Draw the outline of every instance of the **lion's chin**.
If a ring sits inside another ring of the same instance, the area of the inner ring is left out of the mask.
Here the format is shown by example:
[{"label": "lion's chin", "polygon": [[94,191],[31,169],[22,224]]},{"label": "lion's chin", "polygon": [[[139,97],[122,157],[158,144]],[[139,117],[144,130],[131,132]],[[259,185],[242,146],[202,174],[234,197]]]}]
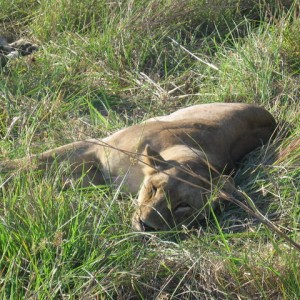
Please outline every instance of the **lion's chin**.
[{"label": "lion's chin", "polygon": [[141,219],[137,213],[135,213],[132,219],[132,228],[134,231],[141,232],[147,232],[156,231],[158,230],[148,225],[144,222]]}]

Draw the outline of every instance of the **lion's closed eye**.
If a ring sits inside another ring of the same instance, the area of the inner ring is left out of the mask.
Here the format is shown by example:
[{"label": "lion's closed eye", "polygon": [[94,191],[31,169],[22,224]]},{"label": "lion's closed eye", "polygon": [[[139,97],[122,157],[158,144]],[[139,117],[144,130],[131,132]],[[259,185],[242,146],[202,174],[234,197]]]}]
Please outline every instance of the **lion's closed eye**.
[{"label": "lion's closed eye", "polygon": [[184,202],[181,202],[181,203],[177,205],[174,209],[174,212],[177,213],[181,213],[189,211],[191,208],[192,207],[188,204]]},{"label": "lion's closed eye", "polygon": [[146,189],[149,196],[155,196],[155,195],[157,192],[158,188],[151,184],[152,185],[147,186],[147,187]]},{"label": "lion's closed eye", "polygon": [[158,188],[152,185],[151,187],[151,191],[154,196],[156,194],[158,189],[156,189]]}]

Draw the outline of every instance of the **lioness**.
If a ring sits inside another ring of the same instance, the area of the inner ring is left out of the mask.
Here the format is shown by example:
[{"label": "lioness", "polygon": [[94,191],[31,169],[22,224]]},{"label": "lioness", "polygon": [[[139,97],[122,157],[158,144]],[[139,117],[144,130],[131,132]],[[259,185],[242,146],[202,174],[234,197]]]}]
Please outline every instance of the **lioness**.
[{"label": "lioness", "polygon": [[264,109],[255,105],[232,103],[212,103],[193,106],[179,110],[169,115],[150,119],[140,124],[123,129],[101,140],[95,139],[75,142],[25,159],[2,162],[3,169],[15,169],[21,164],[28,163],[32,166],[44,169],[54,163],[59,164],[64,161],[68,161],[70,174],[64,180],[66,186],[71,179],[82,179],[81,185],[110,183],[121,184],[131,193],[138,193],[137,207],[133,217],[133,228],[138,231],[153,230],[166,230],[183,225],[187,227],[193,226],[206,217],[210,207],[209,202],[213,205],[221,199],[217,195],[210,201],[216,186],[221,186],[224,191],[231,192],[233,187],[228,177],[241,159],[252,150],[268,141],[274,131],[276,123],[273,117]]}]

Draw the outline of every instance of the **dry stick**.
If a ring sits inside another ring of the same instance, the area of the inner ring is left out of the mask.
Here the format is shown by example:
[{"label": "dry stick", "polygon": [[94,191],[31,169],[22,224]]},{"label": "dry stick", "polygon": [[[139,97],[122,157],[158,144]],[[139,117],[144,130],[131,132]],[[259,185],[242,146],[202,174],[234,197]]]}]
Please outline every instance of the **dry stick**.
[{"label": "dry stick", "polygon": [[[285,234],[276,226],[272,222],[259,212],[259,211],[252,202],[252,200],[244,193],[239,191],[247,201],[252,203],[252,209],[247,206],[233,196],[229,194],[221,189],[220,195],[225,199],[235,204],[267,226],[271,230],[276,233],[293,246],[296,250],[300,252],[300,244],[297,243]],[[201,180],[205,182],[209,182],[208,180],[199,175],[186,169],[186,168],[178,167],[183,171],[192,176],[197,177]],[[104,144],[108,147],[121,151],[132,157],[134,153],[127,151],[121,150],[114,147],[101,141]],[[176,176],[172,176],[176,179],[183,182],[195,187],[200,188],[200,186],[189,182],[183,179]],[[139,161],[152,168],[157,169],[156,168],[143,162],[139,158],[135,158]],[[160,161],[159,159],[155,158],[155,160]],[[167,174],[163,171],[159,171],[161,172]]]},{"label": "dry stick", "polygon": [[[252,208],[253,209],[250,208],[232,195],[230,195],[227,193],[221,190],[221,194],[223,198],[235,204],[251,215],[256,218],[262,223],[267,226],[270,230],[276,233],[281,237],[287,242],[291,244],[296,250],[300,252],[300,244],[297,243],[284,233],[275,225],[268,219],[263,215],[259,211],[254,205],[253,203]],[[239,191],[247,201],[253,202],[249,198],[245,193]]]},{"label": "dry stick", "polygon": [[161,86],[151,79],[149,76],[142,72],[140,72],[140,76],[141,75],[149,82],[157,88],[157,90],[158,90],[162,93],[168,93],[162,88],[161,87]]},{"label": "dry stick", "polygon": [[[97,140],[97,142],[87,141],[88,143],[105,147],[115,150],[116,150],[129,156],[130,158],[135,159],[141,163],[171,177],[176,179],[189,185],[196,188],[204,188],[196,184],[192,183],[182,178],[175,176],[173,176],[169,174],[162,170],[160,170],[147,163],[146,163],[141,159],[136,156],[148,156],[141,153],[132,152],[127,150],[123,150],[113,146],[101,140]],[[199,180],[204,182],[208,184],[211,184],[209,180],[198,174],[181,166],[175,166],[170,164],[170,166],[172,166],[176,167],[180,170],[187,174],[198,178]],[[34,155],[33,157],[29,156],[28,158],[30,163],[31,161],[35,159],[39,159],[39,155]],[[10,176],[5,182],[5,185],[11,178],[12,180],[13,176]],[[157,162],[164,162],[159,159],[155,158],[154,158]],[[5,163],[2,168],[5,169]],[[208,193],[211,190],[207,190]]]},{"label": "dry stick", "polygon": [[186,52],[194,58],[199,61],[205,64],[211,68],[218,71],[221,71],[218,67],[213,64],[209,63],[202,59],[198,57],[191,52],[181,45],[176,41],[173,39],[169,37],[173,43],[180,47],[180,48]]},{"label": "dry stick", "polygon": [[[135,159],[141,163],[156,170],[169,176],[171,176],[171,175],[149,164],[144,162],[144,161],[137,157],[137,155],[144,156],[148,156],[141,153],[137,154],[137,153],[125,150],[120,149],[116,147],[112,146],[105,142],[101,140],[96,140],[99,142],[94,142],[88,141],[89,143],[97,145],[102,145],[100,146],[111,148],[111,149],[119,151],[127,155],[131,158]],[[202,176],[195,173],[190,170],[187,169],[180,166],[174,166],[175,167],[176,167],[187,174],[192,175],[190,176],[196,177],[202,181],[207,183],[211,182]],[[201,186],[192,183],[188,181],[176,176],[172,176],[172,177],[189,185],[197,188],[201,188]],[[163,161],[154,157],[152,158],[158,162],[163,162]],[[170,164],[170,166],[173,166],[173,165]]]},{"label": "dry stick", "polygon": [[0,186],[0,190],[13,178],[15,174],[14,173],[6,179]]},{"label": "dry stick", "polygon": [[6,133],[3,139],[4,140],[6,140],[9,136],[14,127],[14,126],[21,117],[19,116],[17,117],[13,117],[13,119],[9,127],[8,128]]},{"label": "dry stick", "polygon": [[[225,199],[235,204],[254,217],[258,219],[261,223],[265,224],[268,228],[275,232],[294,247],[298,251],[300,252],[300,244],[297,243],[285,234],[276,226],[269,220],[259,212],[253,204],[252,209],[247,206],[233,196],[228,194],[227,192],[221,190],[220,195]],[[112,149],[117,150],[149,166],[155,169],[157,169],[152,166],[147,164],[137,157],[137,153],[119,149],[119,148],[112,146],[100,140],[99,139],[97,143],[89,141],[90,143],[103,146],[108,147]],[[208,182],[208,180],[197,174],[185,168],[178,167],[183,171],[192,176],[197,177],[204,182]],[[172,176],[176,179],[194,187],[200,188],[200,186],[189,182],[183,179],[176,176]],[[239,191],[248,202],[253,202],[245,194]],[[12,175],[5,183],[13,177]],[[160,161],[159,159],[154,158],[155,160]],[[162,171],[160,172],[170,175]],[[143,155],[142,153],[138,155]]]},{"label": "dry stick", "polygon": [[[220,194],[223,198],[235,204],[267,226],[270,230],[276,233],[286,241],[292,245],[296,250],[300,252],[300,244],[297,243],[284,233],[275,225],[268,219],[263,215],[259,211],[255,206],[251,199],[244,193],[239,191],[241,195],[245,198],[248,203],[251,202],[252,209],[247,206],[233,196],[228,194],[228,193],[221,189]],[[112,146],[100,140],[97,140],[102,143],[102,146],[110,147],[114,149],[122,152],[134,158],[148,166],[157,169],[157,168],[147,164],[135,155],[138,153],[133,153],[129,151],[122,150]],[[209,180],[197,174],[191,170],[178,166],[178,168],[187,174],[198,178],[205,183],[209,183]],[[183,49],[199,60],[208,65],[214,69],[219,70],[218,68],[213,65],[207,63],[198,58],[176,42],[172,38],[171,40]],[[172,176],[178,180],[184,182],[194,187],[200,188],[200,186],[189,182],[183,179],[176,176]],[[208,168],[212,168],[215,172],[216,171],[214,167],[210,165],[208,161],[206,161]],[[154,158],[156,161],[160,162],[160,159]],[[163,171],[160,171],[165,174],[170,175]]]}]

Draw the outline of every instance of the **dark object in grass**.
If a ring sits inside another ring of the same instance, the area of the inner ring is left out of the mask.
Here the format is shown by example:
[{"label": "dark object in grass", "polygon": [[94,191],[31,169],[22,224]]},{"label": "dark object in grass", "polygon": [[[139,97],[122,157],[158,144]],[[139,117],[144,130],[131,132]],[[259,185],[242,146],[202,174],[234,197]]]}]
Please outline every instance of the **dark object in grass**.
[{"label": "dark object in grass", "polygon": [[34,44],[23,39],[20,39],[14,42],[10,43],[8,43],[6,39],[4,37],[0,37],[0,68],[1,68],[5,67],[9,60],[23,56],[29,55],[38,50],[38,46]]}]

